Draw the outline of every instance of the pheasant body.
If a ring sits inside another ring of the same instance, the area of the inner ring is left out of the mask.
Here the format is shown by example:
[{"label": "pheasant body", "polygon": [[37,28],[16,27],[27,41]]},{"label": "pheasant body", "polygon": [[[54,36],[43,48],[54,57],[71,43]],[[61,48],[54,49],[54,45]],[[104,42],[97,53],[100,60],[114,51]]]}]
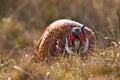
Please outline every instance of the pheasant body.
[{"label": "pheasant body", "polygon": [[[71,26],[76,27],[81,27],[84,25],[77,22],[70,20],[64,19],[60,19],[62,20],[58,20],[49,25],[45,30],[40,37],[38,41],[37,47],[35,53],[36,54],[32,57],[36,60],[35,61],[39,62],[45,60],[45,58],[48,58],[50,56],[55,56],[61,54],[65,51],[66,42],[66,38],[69,32],[70,32],[70,28]],[[89,41],[89,46],[86,53],[92,53],[94,51],[96,43],[95,38],[94,32],[90,29],[86,27],[84,29],[85,36],[86,34],[86,39],[90,40]]]}]

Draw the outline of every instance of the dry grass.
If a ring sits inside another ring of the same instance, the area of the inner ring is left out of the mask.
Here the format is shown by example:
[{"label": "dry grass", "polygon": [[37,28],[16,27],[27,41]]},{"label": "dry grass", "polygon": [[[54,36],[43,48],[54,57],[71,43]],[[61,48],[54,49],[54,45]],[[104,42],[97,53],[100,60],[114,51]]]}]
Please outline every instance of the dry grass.
[{"label": "dry grass", "polygon": [[[55,0],[21,0],[13,1],[15,0],[1,0],[0,3],[0,80],[55,80],[120,80],[120,4],[120,0],[100,0],[102,1],[94,0],[59,0],[55,1]],[[91,57],[86,60],[80,60],[82,59],[78,55],[66,57],[62,57],[62,56],[52,58],[45,62],[39,63],[31,63],[30,61],[31,55],[33,55],[34,54],[33,49],[34,49],[34,45],[38,39],[40,34],[43,29],[44,28],[52,22],[56,20],[61,18],[65,18],[75,20],[84,24],[89,27],[95,32],[97,39],[97,49],[95,53],[97,57]]]},{"label": "dry grass", "polygon": [[112,47],[114,48],[110,48],[102,50],[99,49],[95,52],[96,56],[97,57],[90,57],[86,60],[81,60],[80,56],[78,55],[66,57],[62,57],[62,56],[52,58],[52,60],[44,61],[46,62],[36,63],[31,63],[30,61],[30,57],[33,52],[34,51],[29,50],[30,48],[28,50],[24,51],[21,50],[21,52],[26,53],[21,56],[22,57],[16,56],[19,60],[13,59],[1,59],[0,72],[0,79],[5,80],[47,80],[45,79],[54,80],[102,80],[119,80],[120,78],[120,47]]}]

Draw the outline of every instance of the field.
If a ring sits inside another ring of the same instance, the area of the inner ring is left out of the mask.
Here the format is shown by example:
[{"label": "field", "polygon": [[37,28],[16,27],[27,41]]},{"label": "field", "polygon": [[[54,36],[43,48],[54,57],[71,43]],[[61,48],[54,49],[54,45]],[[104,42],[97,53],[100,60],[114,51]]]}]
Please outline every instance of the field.
[{"label": "field", "polygon": [[[118,0],[99,0],[101,1],[95,0],[62,0],[58,1],[52,0],[47,1],[47,0],[12,0],[0,0],[0,80],[120,80],[120,1]],[[88,57],[88,59],[82,60],[78,53],[74,56],[62,57],[64,56],[53,57],[46,61],[39,63],[33,63],[30,61],[31,57],[34,53],[34,49],[36,45],[37,40],[38,40],[40,35],[48,25],[54,21],[60,19],[64,19],[62,18],[70,19],[74,20],[86,25],[87,26],[92,29],[95,33],[97,41],[97,45],[95,53],[94,51],[95,56],[91,57]]]}]

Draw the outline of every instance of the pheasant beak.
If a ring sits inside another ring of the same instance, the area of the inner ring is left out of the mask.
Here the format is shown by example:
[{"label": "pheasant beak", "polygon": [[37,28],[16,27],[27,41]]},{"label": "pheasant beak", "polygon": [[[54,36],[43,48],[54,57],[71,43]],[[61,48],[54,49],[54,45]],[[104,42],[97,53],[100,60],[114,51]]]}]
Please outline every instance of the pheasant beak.
[{"label": "pheasant beak", "polygon": [[80,41],[77,39],[74,40],[75,49],[78,50],[80,46],[78,45],[80,45]]}]

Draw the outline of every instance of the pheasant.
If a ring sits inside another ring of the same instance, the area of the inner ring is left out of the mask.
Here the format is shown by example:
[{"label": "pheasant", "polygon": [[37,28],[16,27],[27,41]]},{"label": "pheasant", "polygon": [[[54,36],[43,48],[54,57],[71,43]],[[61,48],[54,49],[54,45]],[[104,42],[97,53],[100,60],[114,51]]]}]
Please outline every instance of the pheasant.
[{"label": "pheasant", "polygon": [[40,37],[38,41],[37,46],[35,50],[35,55],[34,53],[33,59],[36,63],[37,62],[43,61],[51,56],[55,56],[60,55],[66,53],[64,54],[69,54],[74,55],[75,53],[79,54],[83,54],[88,55],[86,54],[91,54],[95,51],[96,41],[95,35],[93,31],[89,28],[82,24],[78,23],[78,22],[66,19],[60,19],[62,20],[58,20],[50,24],[43,32]]}]

